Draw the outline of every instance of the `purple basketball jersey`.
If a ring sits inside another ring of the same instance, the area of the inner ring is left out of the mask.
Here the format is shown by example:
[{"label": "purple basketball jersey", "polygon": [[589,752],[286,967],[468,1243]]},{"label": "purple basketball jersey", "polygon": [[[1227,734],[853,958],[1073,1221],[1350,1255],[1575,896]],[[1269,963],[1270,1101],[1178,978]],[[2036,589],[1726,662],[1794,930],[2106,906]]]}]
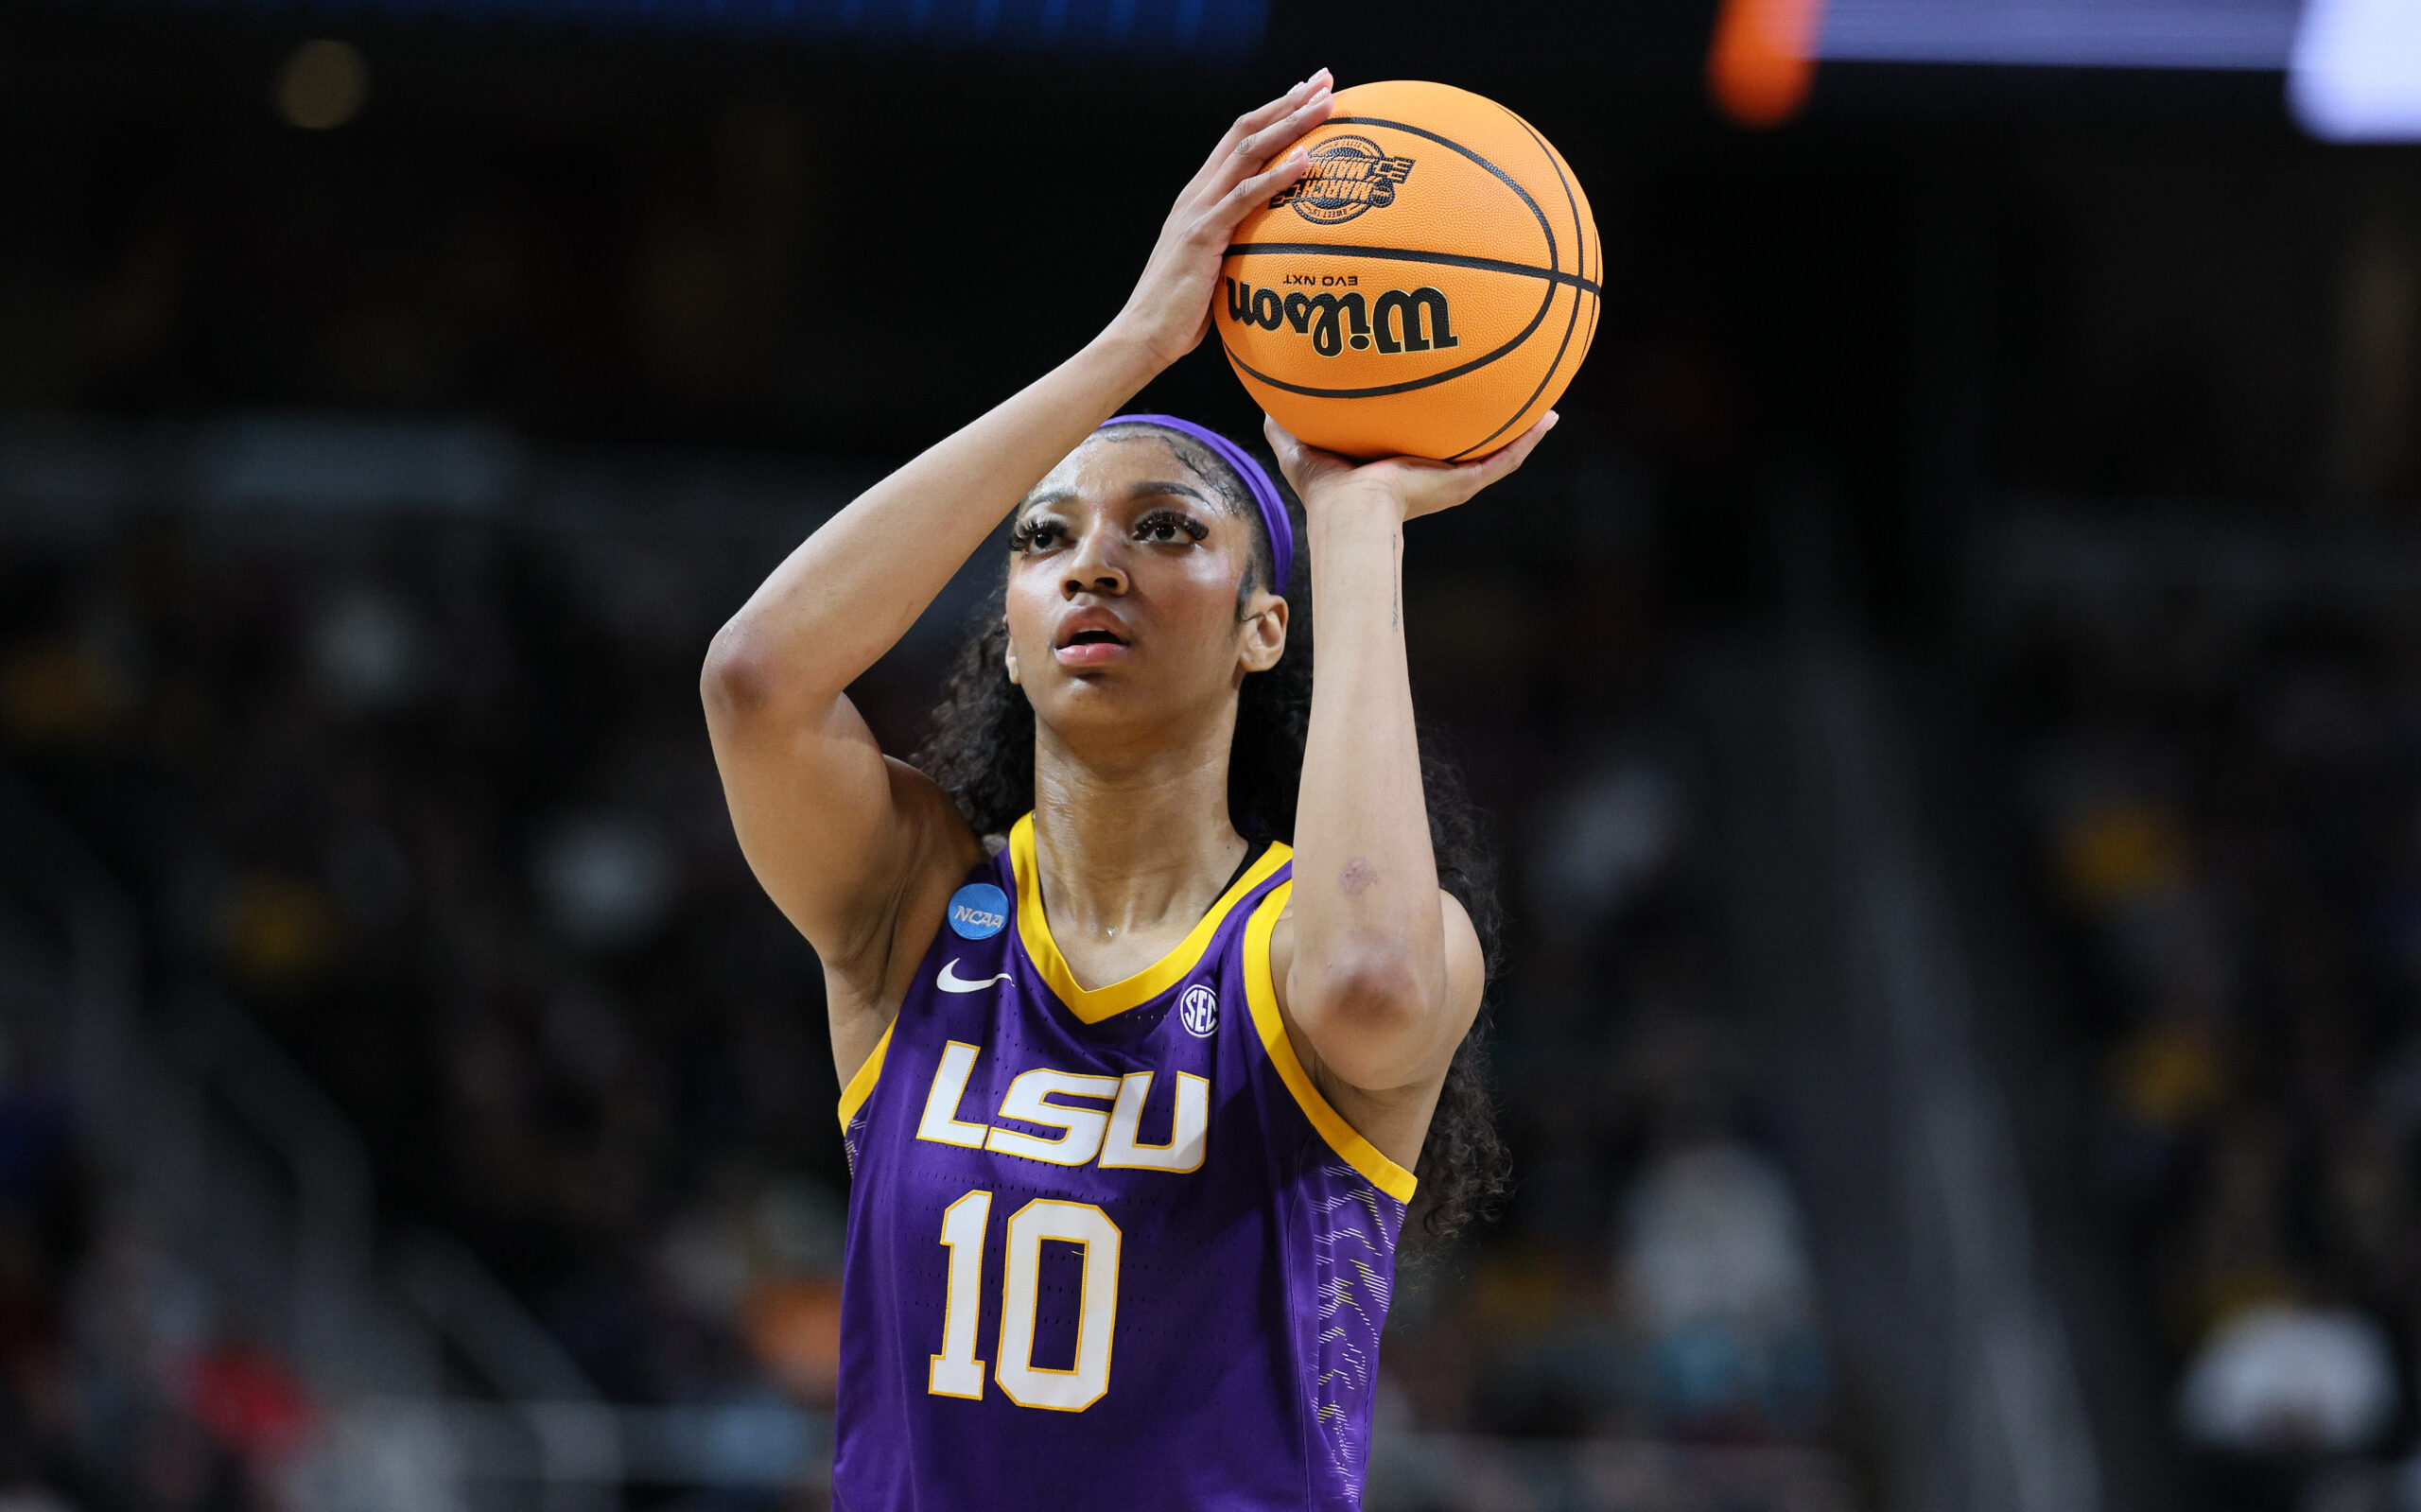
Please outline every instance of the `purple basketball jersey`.
[{"label": "purple basketball jersey", "polygon": [[1030,816],[960,890],[896,1022],[844,1094],[840,1113],[852,1166],[834,1481],[836,1512],[1067,1512],[1071,1509],[1350,1509],[1361,1505],[1377,1353],[1412,1176],[1356,1134],[1322,1099],[1287,1042],[1269,978],[1269,936],[1290,888],[1289,848],[1274,844],[1244,873],[1177,949],[1128,981],[1089,990],[1074,982],[1043,916]]}]

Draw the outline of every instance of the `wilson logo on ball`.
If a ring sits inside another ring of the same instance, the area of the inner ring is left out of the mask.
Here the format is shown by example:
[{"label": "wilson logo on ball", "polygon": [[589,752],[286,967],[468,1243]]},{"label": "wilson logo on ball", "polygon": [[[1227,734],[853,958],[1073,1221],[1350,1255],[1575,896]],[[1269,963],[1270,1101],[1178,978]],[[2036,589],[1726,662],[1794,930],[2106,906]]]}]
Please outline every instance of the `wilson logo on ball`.
[{"label": "wilson logo on ball", "polygon": [[1334,357],[1348,347],[1365,351],[1375,343],[1378,353],[1390,355],[1457,347],[1446,295],[1437,287],[1385,291],[1367,305],[1361,292],[1307,294],[1298,291],[1283,295],[1226,278],[1228,317],[1237,324],[1275,331],[1286,328],[1310,336],[1315,353]]},{"label": "wilson logo on ball", "polygon": [[1330,225],[1351,219],[1370,209],[1384,209],[1395,201],[1398,189],[1413,169],[1416,160],[1387,156],[1373,141],[1348,134],[1329,140],[1308,152],[1309,165],[1304,177],[1271,199],[1270,209],[1290,206],[1304,219]]}]

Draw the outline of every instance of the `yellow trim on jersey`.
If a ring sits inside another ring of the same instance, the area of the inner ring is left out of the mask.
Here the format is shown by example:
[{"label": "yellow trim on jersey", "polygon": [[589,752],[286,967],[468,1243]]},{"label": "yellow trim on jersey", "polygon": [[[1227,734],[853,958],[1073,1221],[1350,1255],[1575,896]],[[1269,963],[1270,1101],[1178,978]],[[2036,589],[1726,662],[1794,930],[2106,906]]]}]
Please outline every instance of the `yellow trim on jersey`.
[{"label": "yellow trim on jersey", "polygon": [[1272,889],[1248,921],[1245,940],[1245,990],[1249,1015],[1267,1056],[1307,1118],[1332,1150],[1376,1187],[1408,1207],[1418,1188],[1415,1176],[1375,1147],[1336,1112],[1315,1085],[1293,1048],[1274,990],[1270,946],[1275,925],[1291,893],[1292,879]]},{"label": "yellow trim on jersey", "polygon": [[843,1091],[839,1102],[838,1112],[840,1125],[845,1131],[858,1111],[873,1091],[881,1072],[890,1041],[897,1021],[896,1015],[873,1050]]},{"label": "yellow trim on jersey", "polygon": [[1275,841],[1210,909],[1184,940],[1156,964],[1121,982],[1088,990],[1078,984],[1053,938],[1042,903],[1031,816],[1030,812],[1012,826],[1008,845],[1018,893],[1017,928],[1026,953],[1048,986],[1077,1019],[1095,1024],[1155,999],[1193,971],[1221,925],[1239,901],[1290,859],[1291,848]]}]

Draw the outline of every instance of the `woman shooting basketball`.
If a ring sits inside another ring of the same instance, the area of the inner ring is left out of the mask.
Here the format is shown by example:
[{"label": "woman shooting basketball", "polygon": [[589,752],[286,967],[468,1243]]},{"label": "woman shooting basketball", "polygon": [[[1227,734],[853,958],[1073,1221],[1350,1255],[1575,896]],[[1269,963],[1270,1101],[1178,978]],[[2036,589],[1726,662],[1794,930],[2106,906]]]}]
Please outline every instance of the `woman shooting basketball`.
[{"label": "woman shooting basketball", "polygon": [[[852,1167],[834,1501],[846,1509],[1356,1508],[1395,1243],[1421,1170],[1434,1225],[1451,1225],[1501,1182],[1501,1154],[1463,1047],[1482,1000],[1489,902],[1466,818],[1421,768],[1398,603],[1403,521],[1457,505],[1522,463],[1553,417],[1489,459],[1457,466],[1396,460],[1357,467],[1269,431],[1298,494],[1323,646],[1315,696],[1288,505],[1259,464],[1224,439],[1168,417],[1111,417],[1205,335],[1221,253],[1239,217],[1300,177],[1303,159],[1269,160],[1329,112],[1326,71],[1236,123],[1180,197],[1126,307],[1077,356],[868,491],[796,549],[716,638],[702,682],[736,831],[757,876],[822,957]],[[1001,617],[969,650],[917,766],[885,758],[845,694],[1014,511]]]}]

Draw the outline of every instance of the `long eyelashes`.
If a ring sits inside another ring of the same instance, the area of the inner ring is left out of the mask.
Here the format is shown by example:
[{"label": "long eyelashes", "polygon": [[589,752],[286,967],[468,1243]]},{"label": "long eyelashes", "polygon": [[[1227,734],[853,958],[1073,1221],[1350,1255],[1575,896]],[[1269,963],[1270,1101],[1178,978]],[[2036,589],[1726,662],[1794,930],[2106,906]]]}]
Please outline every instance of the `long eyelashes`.
[{"label": "long eyelashes", "polygon": [[1010,537],[1011,550],[1021,553],[1057,544],[1065,544],[1069,531],[1066,521],[1045,511],[1038,510],[1013,525]]},{"label": "long eyelashes", "polygon": [[1209,532],[1208,526],[1187,514],[1175,510],[1159,509],[1151,512],[1139,520],[1135,528],[1137,535],[1148,538],[1155,531],[1173,529],[1197,543],[1206,538]]},{"label": "long eyelashes", "polygon": [[[1154,510],[1138,519],[1133,528],[1134,536],[1149,544],[1174,544],[1173,536],[1179,535],[1197,545],[1208,537],[1210,526],[1183,512],[1166,508]],[[1033,516],[1015,524],[1010,534],[1010,549],[1022,554],[1065,539],[1067,530],[1062,523],[1048,516]]]}]

